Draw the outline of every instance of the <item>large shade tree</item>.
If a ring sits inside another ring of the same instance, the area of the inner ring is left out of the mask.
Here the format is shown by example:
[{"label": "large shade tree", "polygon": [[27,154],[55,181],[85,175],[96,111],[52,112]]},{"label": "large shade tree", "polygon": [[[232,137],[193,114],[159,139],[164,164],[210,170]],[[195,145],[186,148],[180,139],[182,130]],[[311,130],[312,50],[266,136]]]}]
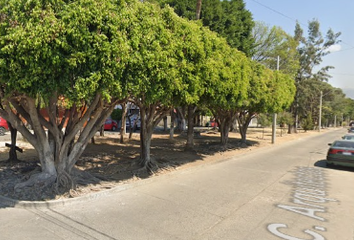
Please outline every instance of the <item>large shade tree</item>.
[{"label": "large shade tree", "polygon": [[208,75],[205,79],[206,91],[202,98],[203,100],[218,120],[221,136],[220,142],[224,147],[228,142],[228,137],[230,128],[236,117],[238,107],[247,97],[247,90],[249,86],[249,77],[251,73],[250,60],[242,53],[231,47],[222,39],[215,39],[209,43],[212,45],[214,50],[208,64],[210,65]]},{"label": "large shade tree", "polygon": [[155,127],[171,110],[174,106],[181,103],[192,104],[197,102],[202,91],[202,88],[199,82],[201,78],[205,56],[203,43],[200,32],[201,26],[195,23],[190,22],[177,16],[171,8],[160,9],[157,5],[146,3],[137,3],[131,16],[136,19],[130,27],[128,36],[131,40],[131,46],[134,52],[130,57],[124,74],[129,90],[130,100],[140,108],[141,122],[140,142],[141,144],[140,165],[149,171],[155,169],[157,165],[151,155],[150,151],[152,134]]},{"label": "large shade tree", "polygon": [[124,98],[124,86],[120,81],[129,51],[126,37],[120,28],[126,28],[124,19],[126,18],[124,9],[119,2],[103,0],[55,1],[32,1],[2,0],[0,4],[0,69],[1,99],[0,114],[15,128],[20,132],[37,151],[42,172],[33,176],[26,182],[18,184],[17,188],[38,183],[50,184],[56,181],[57,186],[73,188],[74,165],[91,139],[118,102]]},{"label": "large shade tree", "polygon": [[293,101],[296,89],[294,81],[290,75],[268,69],[262,65],[254,62],[252,65],[251,75],[249,81],[249,85],[247,89],[247,97],[238,108],[236,117],[237,119],[242,142],[246,142],[247,130],[252,119],[256,117],[260,113],[274,113],[279,112],[290,106]]}]

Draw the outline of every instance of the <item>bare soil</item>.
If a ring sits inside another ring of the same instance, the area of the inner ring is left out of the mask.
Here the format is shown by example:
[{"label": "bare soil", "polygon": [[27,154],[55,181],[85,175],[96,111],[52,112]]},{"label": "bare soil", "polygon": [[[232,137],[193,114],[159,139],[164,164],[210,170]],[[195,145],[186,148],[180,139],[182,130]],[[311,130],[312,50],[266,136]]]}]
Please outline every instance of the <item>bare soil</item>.
[{"label": "bare soil", "polygon": [[[17,200],[36,201],[43,201],[76,197],[112,188],[116,186],[166,173],[222,160],[259,148],[271,145],[271,129],[255,128],[250,128],[247,137],[247,144],[241,144],[239,132],[230,132],[227,148],[220,145],[220,134],[217,130],[209,129],[200,130],[195,137],[195,149],[191,151],[185,151],[186,133],[175,134],[174,139],[169,140],[169,132],[154,132],[151,149],[151,156],[158,163],[159,171],[149,174],[145,171],[141,171],[137,163],[139,159],[139,133],[134,133],[133,138],[123,144],[119,143],[120,134],[113,132],[106,132],[105,137],[95,136],[95,144],[89,144],[84,153],[77,163],[77,169],[81,170],[80,177],[75,179],[76,189],[63,193],[58,193],[53,186],[37,186],[22,188],[16,191],[14,187],[17,183],[25,181],[33,174],[40,172],[40,167],[36,152],[33,147],[24,141],[19,140],[17,145],[23,149],[23,153],[18,153],[18,157],[21,161],[16,163],[6,161],[9,157],[8,149],[3,142],[0,146],[0,195]],[[318,134],[318,131],[299,132],[295,134],[286,134],[286,130],[277,129],[276,145],[312,134]]]}]

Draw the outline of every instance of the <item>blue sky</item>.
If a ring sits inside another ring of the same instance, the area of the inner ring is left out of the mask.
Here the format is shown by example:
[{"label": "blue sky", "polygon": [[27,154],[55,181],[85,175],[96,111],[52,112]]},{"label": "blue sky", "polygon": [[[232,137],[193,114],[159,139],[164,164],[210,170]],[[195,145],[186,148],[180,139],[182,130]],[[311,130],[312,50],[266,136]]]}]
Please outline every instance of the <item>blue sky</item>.
[{"label": "blue sky", "polygon": [[244,0],[246,7],[252,14],[255,21],[261,21],[270,26],[278,26],[293,36],[295,25],[297,20],[300,24],[306,34],[307,30],[307,25],[310,20],[317,19],[320,23],[321,31],[324,36],[329,28],[336,32],[341,32],[340,40],[342,41],[331,54],[324,57],[322,66],[332,66],[336,67],[328,72],[333,76],[328,82],[333,86],[342,89],[347,96],[354,99],[354,9],[354,0],[339,0],[335,1],[331,0],[265,0]]}]

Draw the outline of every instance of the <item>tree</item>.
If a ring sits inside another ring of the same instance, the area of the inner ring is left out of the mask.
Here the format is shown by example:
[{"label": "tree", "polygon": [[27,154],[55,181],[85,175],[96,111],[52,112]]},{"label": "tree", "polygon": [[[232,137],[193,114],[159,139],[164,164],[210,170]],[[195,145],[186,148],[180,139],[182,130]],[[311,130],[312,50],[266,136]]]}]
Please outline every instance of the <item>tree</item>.
[{"label": "tree", "polygon": [[[218,32],[222,36],[226,38],[230,46],[236,48],[240,51],[244,52],[248,56],[250,56],[253,43],[252,33],[252,29],[254,25],[251,13],[245,8],[245,4],[243,0],[231,0],[227,1],[221,1],[223,9],[223,17],[221,20],[223,23],[223,31],[220,32],[215,29],[211,28],[211,30]],[[205,18],[207,18],[207,15],[211,12],[205,12]],[[212,9],[209,10],[212,11]]]},{"label": "tree", "polygon": [[274,72],[257,63],[253,64],[249,82],[249,86],[247,89],[247,98],[238,108],[237,115],[237,119],[242,142],[246,142],[246,137],[247,131],[250,121],[260,113],[272,113],[279,112],[290,106],[294,98],[295,92],[295,87],[293,79],[289,75],[280,73],[279,71]]},{"label": "tree", "polygon": [[255,22],[255,26],[252,31],[252,35],[255,42],[251,51],[253,60],[262,64],[268,68],[274,70],[278,70],[295,78],[297,72],[299,68],[299,56],[297,51],[298,43],[295,39],[279,27],[274,26],[270,28],[270,27],[261,22]]},{"label": "tree", "polygon": [[330,53],[330,47],[338,43],[338,39],[341,33],[335,33],[330,28],[324,38],[320,30],[320,23],[316,20],[309,21],[307,38],[303,36],[303,31],[298,22],[296,25],[294,38],[299,44],[298,51],[300,58],[300,67],[296,76],[296,83],[297,89],[294,104],[290,107],[295,119],[294,125],[289,130],[289,132],[296,131],[297,127],[297,122],[301,121],[302,117],[308,114],[302,115],[301,116],[300,109],[305,109],[307,102],[300,101],[300,98],[306,94],[307,88],[303,86],[308,80],[321,81],[327,81],[330,77],[328,70],[332,69],[332,66],[327,66],[321,67],[318,71],[317,69],[321,64],[324,57]]},{"label": "tree", "polygon": [[141,144],[140,165],[144,168],[150,171],[156,169],[156,164],[150,156],[150,148],[152,133],[154,128],[173,108],[181,103],[192,104],[198,101],[201,89],[199,82],[202,63],[204,63],[204,46],[201,40],[200,30],[201,26],[178,17],[171,8],[160,9],[157,5],[145,3],[143,4],[137,4],[133,14],[136,19],[136,23],[130,27],[129,37],[133,38],[132,45],[134,52],[129,60],[125,73],[125,78],[129,87],[130,100],[139,107],[141,115],[141,127],[140,138]]},{"label": "tree", "polygon": [[215,49],[211,52],[211,56],[207,63],[208,69],[204,84],[206,85],[206,91],[202,98],[213,114],[217,118],[221,135],[221,144],[225,147],[228,141],[228,134],[232,124],[236,116],[237,108],[247,96],[246,94],[249,82],[249,75],[251,74],[250,61],[244,54],[235,49],[230,47],[224,39],[210,38],[212,40],[207,45],[211,45],[211,49]]},{"label": "tree", "polygon": [[[119,101],[124,98],[124,86],[120,81],[129,51],[127,39],[121,29],[125,27],[126,14],[122,3],[101,0],[59,1],[24,1],[9,0],[0,2],[0,33],[0,69],[1,103],[0,113],[12,126],[18,130],[37,151],[42,170],[39,174],[34,175],[26,182],[18,184],[17,188],[35,184],[42,185],[47,185],[56,181],[58,187],[71,188],[75,186],[73,176],[78,173],[74,167],[76,162],[91,139]],[[30,125],[32,132],[25,126]]]}]

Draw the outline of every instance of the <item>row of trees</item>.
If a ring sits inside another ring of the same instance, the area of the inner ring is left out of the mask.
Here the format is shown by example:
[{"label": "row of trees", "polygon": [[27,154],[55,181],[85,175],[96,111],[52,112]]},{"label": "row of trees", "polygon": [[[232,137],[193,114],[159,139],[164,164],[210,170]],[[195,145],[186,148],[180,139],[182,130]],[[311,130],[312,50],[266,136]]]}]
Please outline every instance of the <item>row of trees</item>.
[{"label": "row of trees", "polygon": [[[250,121],[260,113],[274,113],[289,109],[297,124],[302,119],[315,118],[317,90],[325,92],[324,98],[328,100],[332,96],[338,101],[331,101],[333,110],[340,103],[348,106],[352,103],[337,89],[331,94],[327,93],[330,88],[324,81],[328,67],[313,74],[314,68],[328,52],[328,48],[337,42],[338,34],[328,31],[325,42],[319,31],[319,24],[315,21],[310,23],[309,38],[303,38],[301,29],[297,24],[295,38],[278,28],[270,28],[261,23],[254,23],[242,0],[219,1],[213,0],[203,3],[193,0],[183,1],[175,0],[146,2],[105,0],[39,1],[0,0],[0,95],[1,99],[0,114],[32,144],[37,151],[42,169],[41,173],[33,176],[30,180],[16,186],[21,187],[39,182],[49,184],[54,182],[66,188],[73,187],[72,176],[79,174],[74,166],[89,142],[117,104],[133,103],[140,108],[141,124],[140,138],[141,144],[140,165],[149,170],[157,167],[150,157],[150,145],[154,127],[174,108],[187,109],[188,127],[187,148],[193,148],[193,118],[197,110],[208,109],[219,120],[222,144],[226,146],[232,122],[237,120],[242,141],[246,141],[247,129]],[[346,107],[349,113],[354,108]],[[201,7],[200,14],[197,6]]]},{"label": "row of trees", "polygon": [[[293,115],[292,122],[288,122],[289,129],[289,133],[295,132],[300,124],[310,121],[313,126],[317,126],[319,114],[319,106],[320,92],[323,91],[323,101],[324,111],[322,123],[325,123],[336,115],[341,116],[346,119],[353,119],[352,108],[352,99],[346,98],[340,89],[335,89],[326,83],[331,76],[327,73],[333,66],[325,66],[320,68],[323,58],[330,53],[331,47],[339,42],[340,33],[337,33],[330,29],[327,31],[325,36],[321,33],[320,24],[317,20],[311,20],[308,25],[307,34],[304,34],[304,31],[298,22],[295,27],[294,35],[290,35],[280,28],[275,26],[271,27],[261,22],[253,22],[251,13],[245,8],[244,0],[234,0],[226,1],[212,0],[208,1],[182,0],[149,0],[157,2],[162,6],[166,4],[173,6],[176,13],[180,16],[188,19],[195,20],[199,15],[201,23],[220,35],[226,38],[229,45],[235,47],[244,53],[253,60],[262,64],[268,68],[274,70],[278,69],[282,72],[292,76],[296,84],[296,97],[290,109],[286,110]],[[201,4],[201,13],[198,15],[198,8]],[[336,99],[334,104],[334,95],[336,95]]]},{"label": "row of trees", "polygon": [[[222,143],[226,144],[230,124],[236,116],[246,129],[249,121],[257,113],[263,111],[278,111],[291,105],[295,92],[295,87],[291,76],[270,70],[260,64],[250,60],[247,56],[229,45],[226,40],[198,23],[178,17],[170,7],[161,8],[154,4],[131,1],[86,0],[70,1],[23,1],[12,0],[0,2],[0,61],[1,101],[0,114],[32,144],[37,151],[42,170],[40,174],[33,175],[30,180],[16,186],[21,187],[41,182],[48,184],[55,182],[60,186],[67,188],[73,187],[72,175],[79,174],[74,167],[76,162],[91,139],[117,104],[130,101],[139,107],[141,114],[141,166],[152,170],[155,166],[150,157],[150,147],[152,132],[157,123],[176,106],[188,106],[192,113],[198,107],[208,107],[220,119]],[[246,130],[241,135],[246,140]]]},{"label": "row of trees", "polygon": [[[289,127],[288,133],[296,132],[299,126],[307,130],[317,128],[320,123],[324,126],[333,125],[337,117],[339,123],[344,120],[348,121],[354,118],[354,100],[346,97],[342,90],[331,86],[327,82],[331,76],[327,73],[333,66],[325,66],[320,68],[323,58],[330,53],[331,47],[339,42],[340,33],[336,33],[329,29],[324,37],[320,30],[320,23],[316,20],[309,21],[307,36],[305,36],[304,32],[300,25],[296,23],[294,37],[288,34],[278,27],[270,27],[261,22],[256,22],[253,32],[253,37],[255,41],[255,46],[252,57],[256,61],[261,63],[271,69],[276,69],[278,55],[280,59],[278,64],[280,71],[293,75],[295,80],[296,90],[295,100],[292,105],[282,116],[287,116],[279,119],[281,124],[287,124]],[[322,109],[320,109],[320,102],[322,99]],[[320,110],[322,115],[320,120]]]}]

